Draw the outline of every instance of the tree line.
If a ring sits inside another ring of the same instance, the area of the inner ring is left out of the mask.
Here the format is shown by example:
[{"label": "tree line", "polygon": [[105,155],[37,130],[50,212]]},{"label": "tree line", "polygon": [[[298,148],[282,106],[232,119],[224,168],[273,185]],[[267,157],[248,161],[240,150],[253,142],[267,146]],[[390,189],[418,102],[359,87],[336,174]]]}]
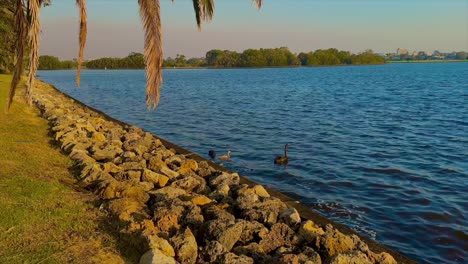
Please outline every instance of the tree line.
[{"label": "tree line", "polygon": [[[240,53],[235,51],[214,49],[207,52],[205,58],[191,58],[187,59],[184,55],[178,55],[174,58],[168,57],[163,62],[163,67],[170,68],[189,68],[204,67],[221,68],[244,67],[281,67],[314,66],[353,65],[376,64],[381,64],[385,63],[385,59],[377,55],[370,50],[357,54],[352,54],[347,51],[340,51],[336,49],[317,50],[313,52],[295,54],[285,47],[280,48],[266,49],[248,49]],[[102,58],[88,61],[84,63],[84,67],[90,69],[145,69],[144,54],[132,52],[127,57],[121,58]],[[68,69],[76,67],[76,63],[71,61],[60,62],[57,57],[47,56],[41,56],[39,65],[40,69]]]}]

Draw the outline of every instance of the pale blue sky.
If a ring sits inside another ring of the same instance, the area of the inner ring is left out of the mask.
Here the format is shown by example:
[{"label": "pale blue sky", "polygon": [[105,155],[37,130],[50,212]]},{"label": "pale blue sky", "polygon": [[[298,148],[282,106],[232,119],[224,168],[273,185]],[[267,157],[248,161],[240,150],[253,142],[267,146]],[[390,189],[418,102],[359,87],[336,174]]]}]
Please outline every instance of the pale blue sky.
[{"label": "pale blue sky", "polygon": [[[286,46],[295,52],[313,50],[332,47],[357,52],[370,48],[377,52],[394,52],[398,47],[414,50],[432,51],[436,49],[443,51],[468,50],[468,0],[264,0],[264,7],[259,11],[254,8],[250,0],[217,0],[214,20],[203,26],[202,32],[197,31],[191,0],[161,0],[162,8],[165,56],[174,56],[179,53],[189,56],[203,56],[208,50],[216,48],[242,51],[248,48],[264,48]],[[141,52],[143,48],[143,35],[138,14],[137,0],[88,0],[89,34],[85,58],[95,58],[109,56],[124,56],[133,51]],[[78,13],[74,0],[52,0],[52,6],[43,9],[42,17],[43,29],[41,48],[41,53],[69,59],[75,57],[77,52]]]}]

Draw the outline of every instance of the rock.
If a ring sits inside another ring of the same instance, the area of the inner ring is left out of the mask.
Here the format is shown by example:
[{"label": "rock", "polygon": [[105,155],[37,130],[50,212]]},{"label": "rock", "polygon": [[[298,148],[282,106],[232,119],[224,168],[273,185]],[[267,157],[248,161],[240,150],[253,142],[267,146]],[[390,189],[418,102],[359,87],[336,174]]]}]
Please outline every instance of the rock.
[{"label": "rock", "polygon": [[378,264],[397,264],[396,260],[389,254],[385,252],[382,252],[382,253],[374,255],[375,263]]},{"label": "rock", "polygon": [[326,231],[324,235],[318,237],[317,242],[319,246],[320,251],[324,253],[327,257],[331,257],[337,254],[352,250],[355,248],[355,244],[352,238],[343,234],[336,229],[334,229],[329,223],[326,227]]},{"label": "rock", "polygon": [[310,243],[314,242],[318,236],[322,235],[325,233],[322,228],[316,225],[313,221],[309,220],[303,222],[299,230],[299,234],[304,238]]},{"label": "rock", "polygon": [[256,263],[268,263],[267,259],[271,258],[270,257],[266,255],[262,248],[257,244],[259,243],[250,243],[250,244],[243,246],[238,246],[234,248],[233,248],[232,252],[238,255],[245,255],[253,258]]},{"label": "rock", "polygon": [[183,176],[183,177],[176,180],[171,183],[171,186],[182,189],[186,190],[187,192],[206,193],[207,189],[206,183],[204,179],[202,177],[196,176]]},{"label": "rock", "polygon": [[203,229],[205,231],[205,235],[208,239],[212,240],[216,240],[220,243],[229,251],[231,250],[235,243],[239,240],[242,233],[243,227],[243,222],[228,222],[224,220],[212,220],[205,223]]},{"label": "rock", "polygon": [[164,167],[159,170],[159,172],[161,172],[163,174],[167,176],[171,179],[176,178],[180,175],[179,173],[172,170],[167,167]]},{"label": "rock", "polygon": [[88,152],[84,150],[74,149],[73,149],[69,155],[69,157],[80,165],[88,164],[90,163],[94,163],[95,161],[95,159],[91,158],[88,154]]},{"label": "rock", "polygon": [[198,256],[198,248],[196,240],[193,234],[189,228],[186,228],[184,232],[179,234],[176,236],[171,238],[170,241],[174,248],[176,252],[176,259],[182,263],[195,264]]},{"label": "rock", "polygon": [[164,187],[167,183],[169,180],[169,178],[167,176],[153,172],[153,171],[146,169],[145,169],[142,176],[141,180],[146,182],[150,182],[160,187]]},{"label": "rock", "polygon": [[[159,250],[165,255],[170,257],[174,257],[175,256],[175,252],[173,247],[172,246],[167,240],[160,237],[155,234],[150,234],[145,236],[148,242],[148,244],[151,249],[155,249]],[[147,230],[143,231],[144,232]]]},{"label": "rock", "polygon": [[92,139],[98,142],[101,142],[106,141],[106,137],[101,133],[99,132],[94,132],[92,135]]},{"label": "rock", "polygon": [[202,177],[208,177],[212,175],[215,171],[211,166],[210,167],[207,161],[202,161],[198,163],[198,167],[197,174]]},{"label": "rock", "polygon": [[167,164],[173,164],[177,166],[181,166],[181,165],[183,162],[184,157],[183,156],[175,155],[173,156],[172,156],[166,159],[165,162]]},{"label": "rock", "polygon": [[151,191],[149,193],[152,198],[153,201],[155,202],[173,199],[182,196],[188,196],[187,192],[185,190],[171,186],[167,186],[157,190]]},{"label": "rock", "polygon": [[122,199],[117,199],[110,201],[108,206],[110,211],[114,214],[119,217],[120,220],[125,221],[131,221],[131,214],[135,213],[140,212],[143,210],[144,204],[135,200],[127,198],[120,198]]},{"label": "rock", "polygon": [[287,206],[280,200],[276,198],[266,198],[268,199],[262,202],[255,203],[250,207],[242,209],[241,215],[244,219],[252,221],[254,220],[264,224],[272,225],[276,223],[280,213],[287,209]]},{"label": "rock", "polygon": [[183,175],[188,175],[194,172],[194,171],[198,170],[198,164],[195,160],[191,159],[187,159],[186,161],[182,163],[178,172]]},{"label": "rock", "polygon": [[222,264],[254,264],[254,260],[251,258],[244,255],[239,256],[233,253],[228,252],[221,257],[219,263]]},{"label": "rock", "polygon": [[137,184],[140,186],[147,192],[153,189],[155,188],[153,187],[155,187],[153,183],[149,182],[141,182]]},{"label": "rock", "polygon": [[303,251],[299,254],[298,253],[299,260],[300,258],[301,263],[308,264],[322,264],[321,258],[319,254],[316,251],[309,247],[305,247]]},{"label": "rock", "polygon": [[92,156],[95,160],[100,161],[112,160],[118,155],[123,152],[123,150],[119,148],[115,147],[108,147],[110,148],[100,149],[96,149],[92,150],[95,152],[92,155]]},{"label": "rock", "polygon": [[161,170],[163,168],[167,168],[167,166],[165,162],[160,158],[162,157],[156,156],[152,156],[148,161],[148,168],[156,172]]},{"label": "rock", "polygon": [[281,264],[299,264],[299,257],[297,255],[293,254],[285,254],[278,258],[276,263]]},{"label": "rock", "polygon": [[280,221],[281,221],[292,227],[300,223],[301,221],[300,215],[299,215],[298,211],[294,208],[290,208],[281,213],[281,214],[279,217]]},{"label": "rock", "polygon": [[348,251],[350,252],[340,253],[337,254],[331,259],[330,264],[372,264],[372,263],[367,256],[363,253],[359,251]]},{"label": "rock", "polygon": [[201,254],[201,258],[208,263],[216,263],[222,255],[223,255],[228,252],[224,246],[220,243],[217,241],[208,241],[201,251],[200,254]]},{"label": "rock", "polygon": [[262,233],[261,236],[262,240],[260,241],[259,245],[266,254],[280,247],[285,246],[293,246],[298,244],[299,240],[294,231],[290,227],[283,223],[278,223],[273,225],[270,232],[266,233]]},{"label": "rock", "polygon": [[149,196],[144,189],[140,186],[127,186],[122,192],[122,197],[130,198],[140,202],[141,203],[145,203],[149,200]]},{"label": "rock", "polygon": [[238,185],[240,181],[240,176],[236,173],[232,173],[232,174],[224,172],[222,174],[215,176],[210,177],[209,181],[209,185],[214,188],[215,188],[220,185],[226,184],[227,185]]},{"label": "rock", "polygon": [[111,162],[108,162],[103,165],[103,169],[105,172],[112,173],[118,173],[123,171],[123,168],[118,166]]},{"label": "rock", "polygon": [[204,209],[204,217],[208,220],[222,220],[226,222],[234,222],[236,217],[224,209],[217,205],[210,205],[210,206]]},{"label": "rock", "polygon": [[269,193],[267,192],[263,186],[259,185],[255,185],[252,189],[253,189],[254,193],[258,195],[260,197],[270,197]]},{"label": "rock", "polygon": [[139,162],[125,162],[119,165],[125,170],[142,170],[146,168],[146,162],[147,161],[143,160]]},{"label": "rock", "polygon": [[192,203],[198,206],[201,206],[209,204],[213,202],[212,200],[207,197],[203,195],[196,195],[191,199]]},{"label": "rock", "polygon": [[266,235],[269,231],[264,225],[258,222],[254,221],[244,221],[244,226],[240,239],[238,240],[244,244],[247,244],[253,241],[258,242],[260,241],[260,237],[265,237]]},{"label": "rock", "polygon": [[164,254],[159,250],[156,249],[152,249],[148,251],[140,258],[140,260],[139,264],[177,264],[177,263],[174,258],[167,256]]}]

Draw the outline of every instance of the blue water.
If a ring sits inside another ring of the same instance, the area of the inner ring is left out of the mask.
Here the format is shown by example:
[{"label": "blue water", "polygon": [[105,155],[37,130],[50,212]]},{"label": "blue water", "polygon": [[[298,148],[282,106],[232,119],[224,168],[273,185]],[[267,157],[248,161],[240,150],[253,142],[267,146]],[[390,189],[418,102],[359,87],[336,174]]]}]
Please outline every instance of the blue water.
[{"label": "blue water", "polygon": [[[438,64],[393,64],[378,66],[279,69],[165,70],[163,91],[160,105],[155,112],[148,111],[145,105],[144,71],[84,71],[82,75],[82,88],[74,87],[74,71],[40,71],[40,78],[53,84],[66,93],[116,118],[141,127],[188,149],[206,156],[209,149],[215,149],[220,154],[232,150],[233,161],[223,164],[251,179],[290,194],[319,212],[424,263],[467,263],[468,245],[468,63]],[[281,154],[285,143],[290,143],[290,164],[285,168],[272,165],[275,154]]]}]

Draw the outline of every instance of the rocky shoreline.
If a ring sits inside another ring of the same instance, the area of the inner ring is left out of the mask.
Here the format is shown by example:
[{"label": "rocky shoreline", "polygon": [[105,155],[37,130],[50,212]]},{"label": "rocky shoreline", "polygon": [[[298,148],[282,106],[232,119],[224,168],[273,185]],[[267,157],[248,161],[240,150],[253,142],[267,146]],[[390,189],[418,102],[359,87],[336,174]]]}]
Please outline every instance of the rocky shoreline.
[{"label": "rocky shoreline", "polygon": [[76,102],[45,83],[38,82],[34,101],[50,124],[53,135],[65,153],[74,161],[79,172],[78,184],[102,198],[102,207],[107,209],[121,224],[123,237],[131,237],[142,254],[140,264],[155,263],[227,263],[231,264],[266,263],[331,263],[335,264],[354,263],[386,264],[397,263],[393,256],[384,252],[377,253],[369,249],[369,245],[356,235],[346,235],[330,224],[322,225],[303,218],[296,209],[270,194],[263,186],[254,184],[243,184],[239,175],[220,169],[204,160],[194,160],[190,154],[180,153],[170,146],[142,129],[109,120],[97,112]]}]

